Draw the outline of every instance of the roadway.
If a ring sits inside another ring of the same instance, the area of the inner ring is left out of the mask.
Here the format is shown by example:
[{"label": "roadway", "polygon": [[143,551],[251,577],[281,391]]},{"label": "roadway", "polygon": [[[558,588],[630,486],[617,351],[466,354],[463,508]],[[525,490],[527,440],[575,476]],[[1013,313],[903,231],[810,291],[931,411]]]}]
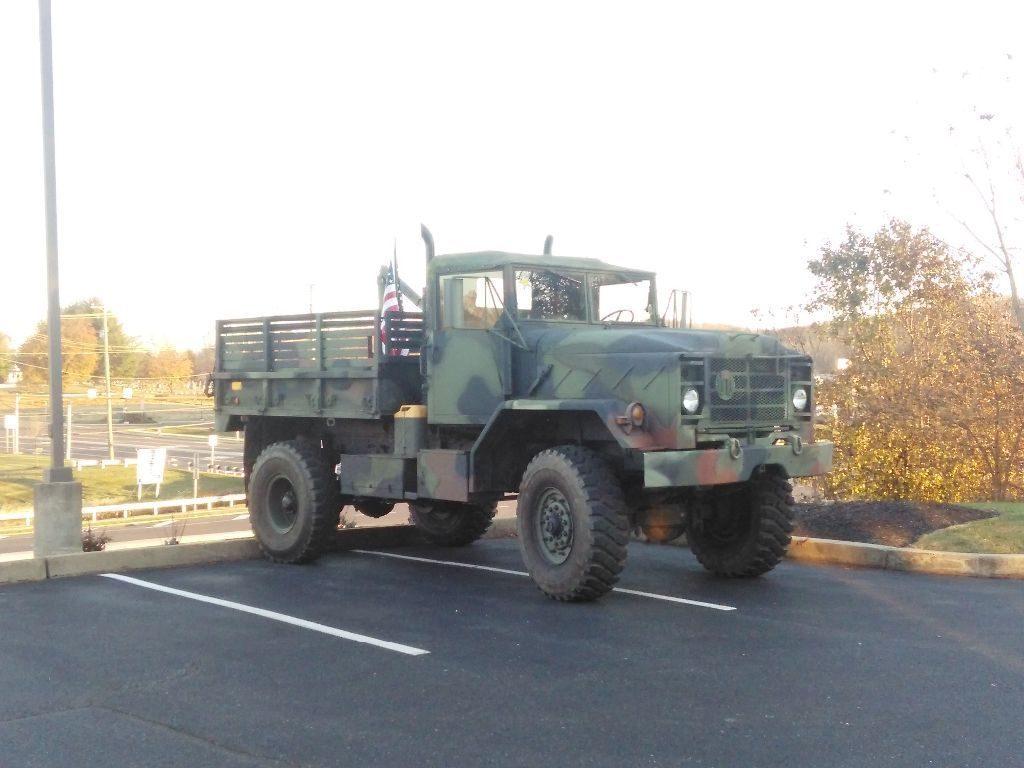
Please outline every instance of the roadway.
[{"label": "roadway", "polygon": [[[137,448],[167,447],[168,458],[175,460],[179,466],[185,466],[198,454],[201,466],[205,466],[210,458],[211,453],[207,435],[160,433],[155,426],[147,426],[114,424],[115,459],[135,459]],[[106,424],[75,424],[72,433],[72,459],[101,460],[109,458]],[[241,467],[243,444],[241,439],[234,433],[218,435],[218,444],[215,450],[215,463],[220,465]],[[49,450],[50,441],[48,436],[26,436],[20,438],[20,452],[46,454]]]},{"label": "roadway", "polygon": [[0,587],[0,765],[291,766],[708,766],[861,768],[865,766],[1013,766],[1024,753],[1024,593],[1018,582],[814,567],[786,562],[761,580],[713,579],[682,548],[633,545],[620,590],[593,604],[560,604],[545,598],[524,575],[516,541],[493,540],[455,551],[419,546],[382,551],[334,552],[312,566],[277,566],[261,560],[133,573],[127,578],[94,576]]}]

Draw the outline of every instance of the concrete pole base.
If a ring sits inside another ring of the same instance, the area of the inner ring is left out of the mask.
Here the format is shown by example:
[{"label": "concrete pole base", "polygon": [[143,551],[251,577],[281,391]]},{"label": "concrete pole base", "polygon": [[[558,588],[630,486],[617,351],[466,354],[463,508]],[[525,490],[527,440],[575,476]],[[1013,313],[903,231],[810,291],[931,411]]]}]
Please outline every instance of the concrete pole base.
[{"label": "concrete pole base", "polygon": [[68,554],[82,551],[82,486],[80,482],[41,482],[34,487],[34,533],[33,550],[36,558],[62,554]]}]

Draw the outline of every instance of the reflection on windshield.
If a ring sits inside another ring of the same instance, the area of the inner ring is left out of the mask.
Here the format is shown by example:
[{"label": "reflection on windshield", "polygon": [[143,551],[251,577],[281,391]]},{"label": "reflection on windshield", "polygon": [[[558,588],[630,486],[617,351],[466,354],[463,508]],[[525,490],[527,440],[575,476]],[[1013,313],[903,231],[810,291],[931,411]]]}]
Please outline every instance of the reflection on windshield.
[{"label": "reflection on windshield", "polygon": [[517,319],[526,320],[559,320],[586,321],[585,291],[582,274],[548,269],[532,269],[530,270],[517,270],[515,274],[517,309]]},{"label": "reflection on windshield", "polygon": [[617,275],[597,275],[592,277],[592,299],[595,317],[603,322],[657,324],[656,309],[652,302],[651,279],[644,279],[632,281]]}]

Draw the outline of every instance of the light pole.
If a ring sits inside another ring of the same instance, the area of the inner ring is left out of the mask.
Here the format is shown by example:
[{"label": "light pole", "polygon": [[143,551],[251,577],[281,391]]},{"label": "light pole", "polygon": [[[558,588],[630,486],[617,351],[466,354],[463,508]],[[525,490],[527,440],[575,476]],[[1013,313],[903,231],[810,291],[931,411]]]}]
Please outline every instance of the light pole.
[{"label": "light pole", "polygon": [[44,479],[48,482],[64,482],[72,480],[71,471],[64,466],[62,364],[56,205],[56,191],[51,19],[49,0],[39,0],[43,134],[44,156],[45,230],[47,262],[49,368],[51,466]]},{"label": "light pole", "polygon": [[72,462],[72,449],[73,427],[73,400],[68,398],[66,424],[66,432],[65,455],[66,462],[70,465]]},{"label": "light pole", "polygon": [[20,454],[20,404],[21,394],[16,392],[15,397],[15,409],[14,413],[15,417],[15,428],[13,440],[13,450],[14,454]]},{"label": "light pole", "polygon": [[112,462],[115,458],[112,423],[112,404],[111,381],[109,347],[109,337],[108,314],[105,304],[102,309],[102,326],[104,349],[104,370],[106,393],[108,457]]},{"label": "light pole", "polygon": [[81,484],[74,481],[70,468],[65,465],[64,442],[60,307],[57,232],[51,14],[50,0],[38,0],[39,20],[44,168],[45,232],[47,265],[50,423],[51,467],[44,471],[43,482],[34,487],[34,525],[33,549],[36,558],[68,552],[81,551],[81,514],[82,492]]}]

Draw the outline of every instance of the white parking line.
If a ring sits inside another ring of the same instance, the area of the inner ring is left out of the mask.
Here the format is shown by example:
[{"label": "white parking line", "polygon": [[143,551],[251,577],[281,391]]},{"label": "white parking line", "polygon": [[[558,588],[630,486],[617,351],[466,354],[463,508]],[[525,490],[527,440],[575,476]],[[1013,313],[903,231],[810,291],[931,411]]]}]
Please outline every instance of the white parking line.
[{"label": "white parking line", "polygon": [[[433,564],[453,566],[519,576],[530,576],[527,572],[453,561],[440,560],[399,554],[388,552],[354,549],[351,552],[390,558]],[[724,605],[629,589],[616,587],[612,591],[629,595],[706,608],[722,611],[735,611],[736,607]]]},{"label": "white parking line", "polygon": [[153,524],[150,528],[159,528],[171,525],[173,522],[172,520],[168,520]]},{"label": "white parking line", "polygon": [[408,655],[416,656],[428,654],[429,651],[344,630],[260,608],[222,599],[177,589],[119,574],[107,573],[101,575],[107,578],[149,589],[197,601],[231,609],[356,642],[367,644]]},{"label": "white parking line", "polygon": [[247,520],[250,518],[249,514],[243,514],[232,518],[232,521],[236,521]]}]

